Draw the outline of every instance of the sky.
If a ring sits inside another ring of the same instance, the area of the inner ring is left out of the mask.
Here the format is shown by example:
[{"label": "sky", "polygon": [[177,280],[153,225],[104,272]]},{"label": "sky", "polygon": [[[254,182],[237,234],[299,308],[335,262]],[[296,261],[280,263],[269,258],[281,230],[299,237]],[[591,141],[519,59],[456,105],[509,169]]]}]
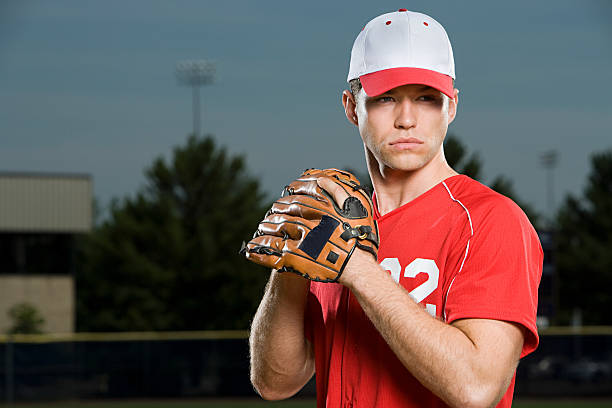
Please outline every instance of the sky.
[{"label": "sky", "polygon": [[345,119],[339,97],[345,85],[352,42],[365,23],[379,14],[403,8],[428,14],[445,26],[453,46],[460,99],[457,117],[449,130],[482,159],[486,182],[501,174],[511,180],[520,199],[533,205],[539,211],[547,213],[546,172],[538,159],[543,152],[556,149],[560,158],[553,175],[556,207],[568,193],[580,196],[590,169],[591,154],[612,148],[612,81],[612,2],[607,0],[473,1],[313,1],[308,2],[254,1],[78,0],[3,0],[0,7],[0,171],[83,173],[93,176],[95,198],[104,209],[112,198],[130,197],[146,185],[144,170],[159,156],[170,158],[173,147],[184,144],[192,128],[192,89],[178,84],[174,71],[178,61],[206,59],[216,63],[216,82],[202,88],[202,129],[233,155],[245,155],[250,175],[258,177],[271,198],[306,168],[349,167],[365,172],[363,145],[355,128]]}]

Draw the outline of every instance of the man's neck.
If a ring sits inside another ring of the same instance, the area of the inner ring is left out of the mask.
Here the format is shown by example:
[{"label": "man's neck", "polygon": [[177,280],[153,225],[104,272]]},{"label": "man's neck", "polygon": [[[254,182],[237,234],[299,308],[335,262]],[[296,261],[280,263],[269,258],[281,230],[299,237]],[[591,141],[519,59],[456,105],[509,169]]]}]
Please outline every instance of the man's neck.
[{"label": "man's neck", "polygon": [[429,163],[424,167],[414,171],[404,171],[387,168],[379,169],[377,161],[370,162],[368,167],[376,195],[377,206],[380,214],[384,215],[405,204],[413,200],[447,178],[458,174],[448,165],[442,156],[441,160],[437,160]]}]

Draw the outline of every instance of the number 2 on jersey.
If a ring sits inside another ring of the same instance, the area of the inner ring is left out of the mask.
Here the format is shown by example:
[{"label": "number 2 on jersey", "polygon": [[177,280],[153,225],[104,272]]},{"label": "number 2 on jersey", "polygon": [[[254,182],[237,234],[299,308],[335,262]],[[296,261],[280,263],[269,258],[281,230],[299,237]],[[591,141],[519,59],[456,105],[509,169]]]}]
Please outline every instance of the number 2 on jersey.
[{"label": "number 2 on jersey", "polygon": [[[420,285],[413,289],[409,294],[418,304],[438,288],[439,274],[439,270],[434,260],[421,258],[416,258],[404,269],[404,277],[410,278],[414,278],[420,273],[424,273],[428,275],[428,279]],[[386,258],[379,264],[389,272],[394,280],[399,283],[401,271],[402,268],[398,258]],[[436,316],[436,304],[426,304],[426,309],[432,316]]]}]

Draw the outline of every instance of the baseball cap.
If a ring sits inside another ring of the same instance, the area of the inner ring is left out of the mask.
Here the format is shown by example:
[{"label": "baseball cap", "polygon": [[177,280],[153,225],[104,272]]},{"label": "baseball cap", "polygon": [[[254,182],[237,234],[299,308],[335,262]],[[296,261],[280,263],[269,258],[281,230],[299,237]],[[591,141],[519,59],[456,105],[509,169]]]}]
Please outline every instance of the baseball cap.
[{"label": "baseball cap", "polygon": [[449,38],[442,25],[431,17],[421,13],[401,9],[396,12],[387,13],[374,18],[365,25],[353,44],[347,81],[360,78],[364,90],[368,96],[376,96],[398,86],[409,84],[421,84],[430,86],[453,98],[453,80],[455,76],[454,58]]}]

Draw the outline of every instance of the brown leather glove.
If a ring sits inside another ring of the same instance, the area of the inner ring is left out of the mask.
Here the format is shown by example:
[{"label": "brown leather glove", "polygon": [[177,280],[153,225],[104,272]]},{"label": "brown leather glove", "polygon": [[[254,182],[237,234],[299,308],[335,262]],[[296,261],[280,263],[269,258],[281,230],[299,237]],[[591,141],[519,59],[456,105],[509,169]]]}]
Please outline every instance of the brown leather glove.
[{"label": "brown leather glove", "polygon": [[[351,173],[335,169],[309,169],[284,189],[282,196],[274,203],[252,238],[240,251],[247,259],[258,264],[275,269],[281,272],[294,272],[312,280],[323,282],[334,282],[338,280],[356,247],[360,248],[371,253],[376,260],[378,247],[378,228],[373,218],[372,201],[357,179]],[[340,208],[329,194],[318,186],[317,180],[321,178],[328,178],[343,188],[349,196]]]}]

